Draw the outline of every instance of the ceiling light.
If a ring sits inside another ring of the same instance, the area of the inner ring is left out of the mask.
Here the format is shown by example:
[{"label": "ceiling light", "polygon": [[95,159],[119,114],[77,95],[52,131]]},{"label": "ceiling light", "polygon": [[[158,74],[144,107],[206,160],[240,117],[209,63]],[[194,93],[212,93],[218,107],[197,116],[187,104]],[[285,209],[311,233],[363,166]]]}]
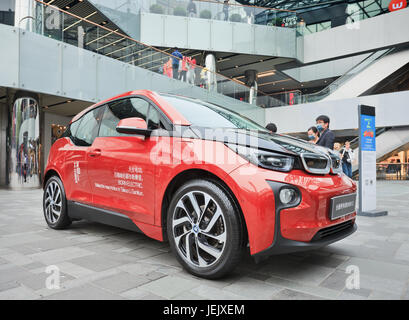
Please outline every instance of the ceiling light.
[{"label": "ceiling light", "polygon": [[263,72],[258,74],[258,78],[261,78],[269,76],[275,75],[275,71],[270,71],[266,72]]}]

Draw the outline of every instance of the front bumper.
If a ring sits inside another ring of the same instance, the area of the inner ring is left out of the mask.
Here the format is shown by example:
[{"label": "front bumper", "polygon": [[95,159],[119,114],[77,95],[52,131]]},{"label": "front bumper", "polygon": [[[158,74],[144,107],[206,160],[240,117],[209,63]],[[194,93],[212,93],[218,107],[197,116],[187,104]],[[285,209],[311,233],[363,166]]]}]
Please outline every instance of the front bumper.
[{"label": "front bumper", "polygon": [[281,230],[281,212],[292,207],[296,207],[299,203],[290,206],[286,206],[281,203],[279,199],[279,192],[282,187],[288,187],[288,184],[272,181],[267,181],[274,193],[275,203],[275,228],[274,232],[275,236],[272,244],[267,248],[253,255],[257,263],[258,262],[272,255],[275,255],[289,253],[312,250],[323,247],[340,240],[352,234],[357,230],[357,226],[355,222],[355,218],[331,225],[318,230],[310,241],[299,241],[293,240],[283,237]]},{"label": "front bumper", "polygon": [[[256,257],[278,253],[293,252],[303,250],[318,248],[339,240],[355,231],[356,227],[350,228],[343,228],[344,224],[349,221],[355,222],[355,212],[346,216],[331,220],[329,216],[331,201],[333,197],[352,193],[356,193],[356,184],[344,175],[327,175],[321,176],[309,174],[302,170],[294,170],[289,173],[263,169],[250,164],[244,165],[230,173],[225,179],[240,204],[246,225],[251,255]],[[297,189],[301,195],[300,203],[295,203],[289,206],[283,206],[279,200],[279,190],[283,187]],[[319,239],[315,236],[327,229],[336,228],[338,232],[327,232],[326,236]]]}]

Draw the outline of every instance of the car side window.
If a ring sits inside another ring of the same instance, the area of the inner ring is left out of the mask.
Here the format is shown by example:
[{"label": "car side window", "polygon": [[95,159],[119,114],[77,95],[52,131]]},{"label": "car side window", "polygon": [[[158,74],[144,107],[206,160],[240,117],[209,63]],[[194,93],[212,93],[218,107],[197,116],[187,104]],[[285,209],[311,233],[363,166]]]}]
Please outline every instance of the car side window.
[{"label": "car side window", "polygon": [[165,129],[166,131],[166,125],[165,125],[163,117],[162,117],[157,109],[152,105],[151,105],[149,110],[147,127],[151,130],[161,129]]},{"label": "car side window", "polygon": [[106,106],[105,109],[102,119],[99,132],[99,136],[102,137],[122,136],[126,136],[127,134],[118,133],[116,130],[116,127],[120,119],[113,113],[110,107]]},{"label": "car side window", "polygon": [[126,98],[109,103],[105,110],[104,114],[102,118],[99,136],[103,137],[118,136],[127,136],[127,134],[121,134],[116,131],[116,127],[120,120],[127,118],[134,117],[142,118],[146,121],[149,108],[149,102],[143,99],[139,98]]},{"label": "car side window", "polygon": [[78,128],[80,123],[81,123],[82,118],[81,118],[76,121],[68,125],[65,131],[62,136],[63,137],[67,137],[71,139],[72,140],[74,139],[73,136],[76,132]]},{"label": "car side window", "polygon": [[109,108],[115,116],[119,120],[132,117],[136,117],[144,119],[146,121],[149,106],[149,102],[145,100],[138,98],[128,98],[124,99],[118,100],[108,104]]},{"label": "car side window", "polygon": [[91,146],[94,140],[98,134],[99,126],[101,119],[101,114],[104,109],[100,107],[90,111],[83,116],[75,133],[73,131],[72,135],[74,144],[81,146]]}]

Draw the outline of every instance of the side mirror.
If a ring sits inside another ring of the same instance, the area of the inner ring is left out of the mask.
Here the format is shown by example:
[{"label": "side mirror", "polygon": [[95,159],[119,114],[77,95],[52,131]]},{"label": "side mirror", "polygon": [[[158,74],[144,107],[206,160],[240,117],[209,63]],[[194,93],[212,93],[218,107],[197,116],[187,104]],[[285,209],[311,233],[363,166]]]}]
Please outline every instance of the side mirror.
[{"label": "side mirror", "polygon": [[147,124],[145,120],[141,118],[134,117],[132,118],[121,119],[116,127],[116,131],[120,133],[130,134],[143,135],[146,137],[150,135],[151,131],[147,129]]}]

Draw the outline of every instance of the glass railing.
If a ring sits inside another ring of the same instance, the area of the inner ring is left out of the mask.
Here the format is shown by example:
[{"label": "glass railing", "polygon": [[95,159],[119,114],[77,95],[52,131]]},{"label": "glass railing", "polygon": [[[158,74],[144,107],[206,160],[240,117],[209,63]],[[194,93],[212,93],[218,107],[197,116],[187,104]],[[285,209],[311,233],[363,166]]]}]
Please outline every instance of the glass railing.
[{"label": "glass railing", "polygon": [[297,103],[309,103],[321,100],[327,97],[339,88],[356,75],[364,70],[383,57],[387,55],[394,50],[393,48],[391,49],[385,49],[376,51],[371,54],[349,70],[343,75],[323,89],[315,93],[300,95],[298,99],[297,98]]},{"label": "glass railing", "polygon": [[377,163],[376,166],[376,172],[377,180],[409,180],[409,163],[397,163],[393,162],[395,163]]},{"label": "glass railing", "polygon": [[232,1],[226,3],[223,1],[201,0],[143,0],[137,1],[115,0],[89,0],[93,5],[103,12],[109,12],[113,13],[112,18],[115,23],[115,15],[120,23],[119,19],[127,19],[131,15],[135,15],[141,12],[178,16],[212,20],[236,22],[241,23],[265,25],[280,27],[288,27],[293,28],[297,27],[297,16],[295,12],[287,10],[281,10],[262,7],[241,5]]},{"label": "glass railing", "polygon": [[274,103],[273,107],[285,106],[289,106],[297,104],[300,100],[302,93],[300,90],[290,90],[292,91],[287,91],[270,94],[269,96],[274,99]]},{"label": "glass railing", "polygon": [[388,7],[391,1],[389,0],[366,0],[361,2],[349,3],[346,6],[346,10],[340,14],[331,16],[331,19],[312,24],[306,24],[302,18],[302,14],[298,15],[300,16],[297,26],[297,35],[302,36],[326,30],[331,28],[331,20],[337,20],[337,26],[344,25],[351,29],[359,29],[361,20],[362,21],[382,14],[389,13]]},{"label": "glass railing", "polygon": [[87,18],[83,18],[38,0],[36,0],[37,6],[34,19],[26,19],[25,26],[32,31],[96,53],[116,60],[136,66],[178,81],[182,81],[207,91],[219,94],[261,107],[270,107],[274,105],[274,99],[263,93],[255,90],[237,80],[233,80],[196,64],[194,56],[181,59],[171,55],[171,51],[165,52],[137,41],[121,33],[117,30],[112,30],[87,19],[95,14],[90,12]]}]

